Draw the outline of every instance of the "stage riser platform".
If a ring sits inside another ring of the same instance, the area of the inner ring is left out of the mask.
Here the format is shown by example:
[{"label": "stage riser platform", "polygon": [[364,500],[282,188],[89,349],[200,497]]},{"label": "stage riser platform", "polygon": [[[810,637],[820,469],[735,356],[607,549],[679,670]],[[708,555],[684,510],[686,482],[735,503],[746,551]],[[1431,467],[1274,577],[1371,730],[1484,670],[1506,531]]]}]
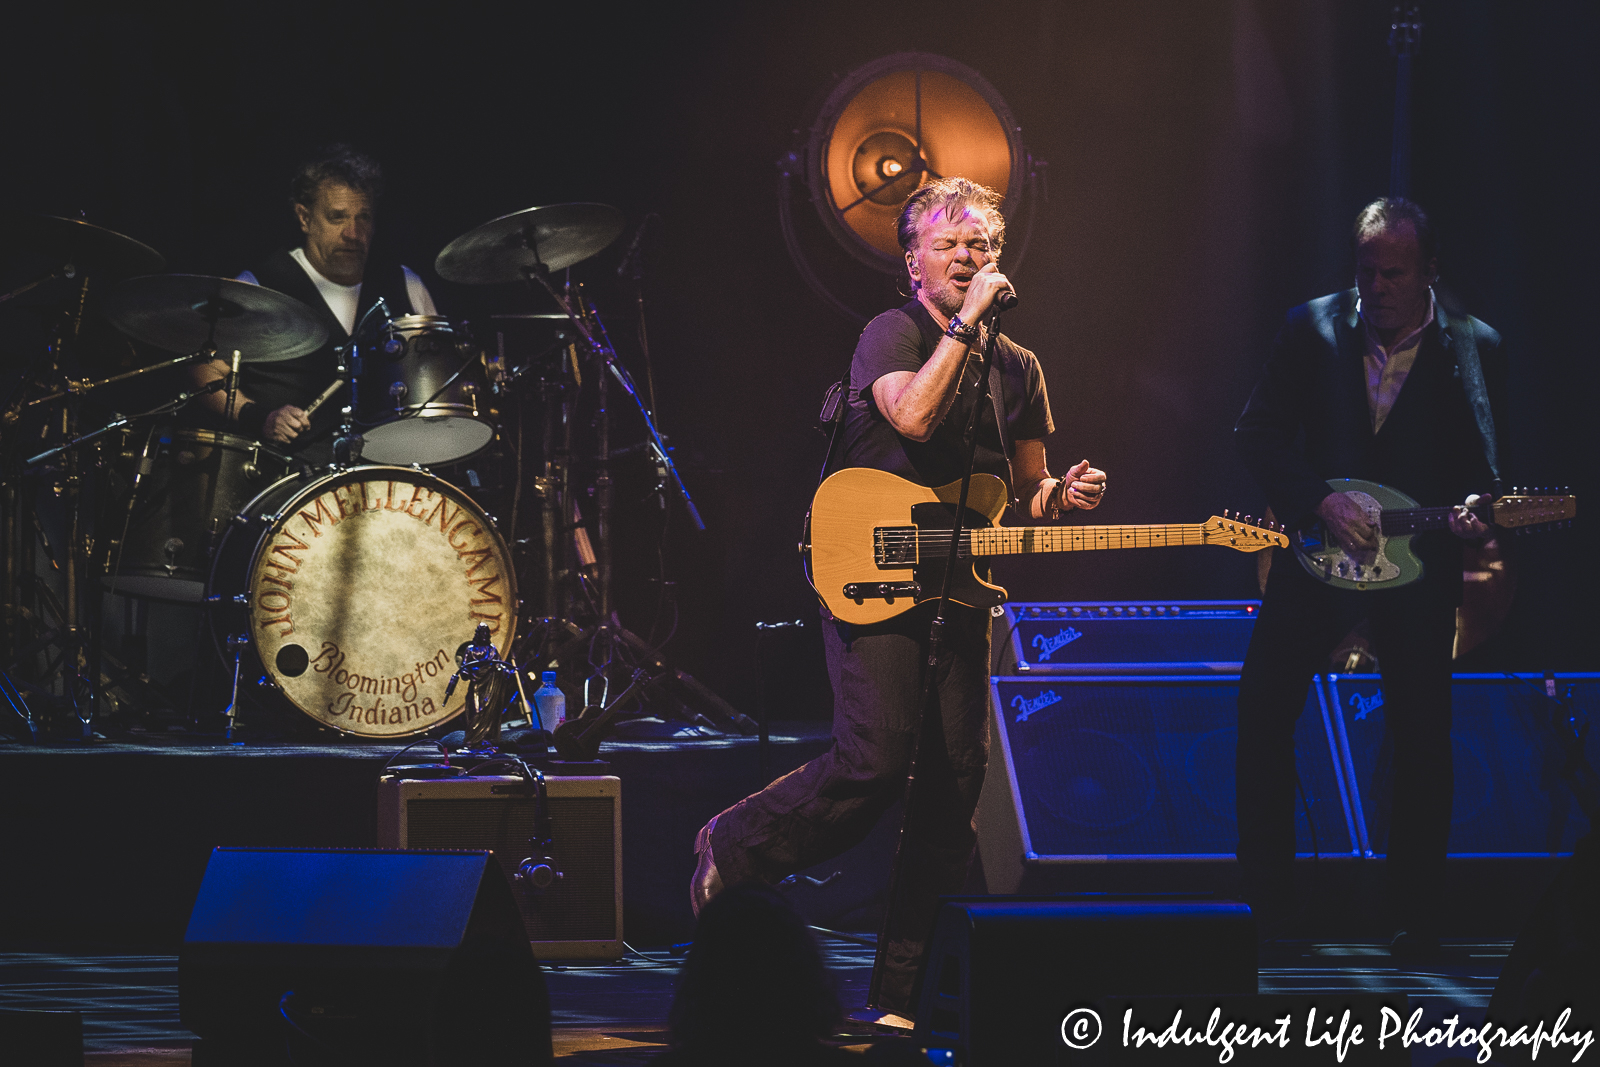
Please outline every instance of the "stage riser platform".
[{"label": "stage riser platform", "polygon": [[[6,747],[0,750],[0,844],[7,863],[0,887],[6,949],[92,945],[175,949],[180,942],[210,851],[216,846],[373,847],[377,844],[377,778],[392,749],[386,746],[268,748],[103,746],[89,749]],[[763,784],[755,739],[670,744],[610,745],[602,754],[622,783],[624,934],[631,943],[658,945],[689,940],[694,927],[687,894],[694,834],[705,821]],[[899,821],[897,806],[862,844],[784,889],[809,922],[849,929],[875,930]],[[1558,859],[1451,860],[1449,931],[1459,937],[1512,937],[1560,863]],[[1238,876],[1231,860],[1048,864],[1030,870],[1021,892],[1235,894]],[[1382,861],[1325,859],[1300,861],[1317,937],[1381,934]],[[781,775],[826,750],[825,724],[804,724],[807,730],[773,738],[770,771]],[[985,891],[981,868],[976,868],[967,891]]]}]

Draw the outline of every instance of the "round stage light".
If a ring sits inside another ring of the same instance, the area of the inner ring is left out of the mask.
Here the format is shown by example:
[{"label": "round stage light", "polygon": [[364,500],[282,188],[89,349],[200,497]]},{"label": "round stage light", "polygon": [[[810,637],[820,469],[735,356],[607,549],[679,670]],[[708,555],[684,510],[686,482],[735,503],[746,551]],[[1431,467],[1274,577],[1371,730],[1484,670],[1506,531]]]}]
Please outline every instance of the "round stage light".
[{"label": "round stage light", "polygon": [[[801,144],[779,161],[784,181],[781,193],[785,237],[797,266],[814,289],[852,317],[862,317],[821,280],[802,249],[791,214],[792,178],[803,179],[826,230],[855,259],[878,272],[897,275],[905,270],[894,228],[905,198],[924,182],[946,176],[962,176],[995,189],[1003,195],[1002,211],[1012,225],[1023,207],[1024,191],[1037,184],[1042,161],[1033,160],[1020,140],[1020,130],[1002,97],[980,73],[946,57],[925,53],[899,53],[870,62],[842,78],[829,94]],[[1012,270],[1026,246],[1026,229],[1020,242],[1008,242],[1007,265]]]}]

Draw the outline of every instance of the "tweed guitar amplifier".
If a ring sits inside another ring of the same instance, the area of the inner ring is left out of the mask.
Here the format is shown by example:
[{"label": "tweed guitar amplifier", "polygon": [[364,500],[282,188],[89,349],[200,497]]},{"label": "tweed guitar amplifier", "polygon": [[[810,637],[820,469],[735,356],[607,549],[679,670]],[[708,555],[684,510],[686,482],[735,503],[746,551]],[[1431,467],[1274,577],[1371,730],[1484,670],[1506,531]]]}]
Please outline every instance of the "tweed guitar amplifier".
[{"label": "tweed guitar amplifier", "polygon": [[1239,674],[1260,605],[1259,601],[1121,601],[1117,602],[1012,603],[1004,607],[1008,638],[997,644],[996,675],[1060,674]]},{"label": "tweed guitar amplifier", "polygon": [[537,804],[524,779],[514,776],[484,776],[434,780],[380,779],[378,799],[379,847],[407,849],[490,849],[515,889],[518,907],[536,958],[545,959],[615,959],[623,955],[620,779],[610,776],[545,777],[553,864],[560,875],[547,889],[536,889],[514,879],[522,860],[530,855],[530,840],[536,833]]}]

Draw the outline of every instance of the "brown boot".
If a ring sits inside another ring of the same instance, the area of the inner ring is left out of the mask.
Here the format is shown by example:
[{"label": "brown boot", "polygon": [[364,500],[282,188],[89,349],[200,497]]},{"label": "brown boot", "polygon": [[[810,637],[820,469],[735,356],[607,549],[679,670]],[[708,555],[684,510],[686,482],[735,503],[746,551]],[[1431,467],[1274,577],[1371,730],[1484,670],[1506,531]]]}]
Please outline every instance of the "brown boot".
[{"label": "brown boot", "polygon": [[695,841],[695,851],[697,858],[697,866],[691,880],[690,892],[692,909],[696,917],[710,899],[720,893],[724,887],[712,853],[712,836],[718,817],[714,818],[700,830]]}]

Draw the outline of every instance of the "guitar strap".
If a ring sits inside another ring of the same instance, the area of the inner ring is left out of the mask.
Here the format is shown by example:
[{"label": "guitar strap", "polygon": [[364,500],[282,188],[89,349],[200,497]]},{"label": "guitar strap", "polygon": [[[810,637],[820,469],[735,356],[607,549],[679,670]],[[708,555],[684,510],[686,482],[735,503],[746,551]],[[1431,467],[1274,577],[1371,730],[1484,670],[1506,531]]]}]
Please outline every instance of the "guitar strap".
[{"label": "guitar strap", "polygon": [[1499,489],[1500,473],[1493,416],[1476,342],[1475,330],[1470,316],[1463,314],[1457,317],[1452,316],[1448,323],[1455,359],[1480,436],[1496,493]]},{"label": "guitar strap", "polygon": [[820,423],[825,426],[831,423],[832,427],[829,433],[829,444],[819,476],[819,484],[827,478],[836,453],[845,419],[846,399],[850,378],[850,369],[847,365],[844,377],[831,384],[827,391],[819,417]]},{"label": "guitar strap", "polygon": [[1013,473],[1011,464],[1014,457],[1014,447],[1007,422],[1003,380],[1000,364],[1004,357],[1003,351],[996,345],[989,372],[989,390],[1003,453],[1007,461],[1005,481],[1009,502],[1014,511],[1020,512],[1020,504],[1015,493]]},{"label": "guitar strap", "polygon": [[[1009,432],[1001,364],[1004,354],[997,344],[989,372],[989,393],[993,408],[1002,450],[1007,462],[1005,481],[1009,502],[1013,509],[1021,508],[1015,492],[1011,466],[1014,455],[1014,445]],[[847,365],[844,375],[828,387],[819,416],[819,422],[824,426],[831,425],[828,448],[819,475],[819,484],[828,477],[839,443],[845,418],[851,366]]]}]

